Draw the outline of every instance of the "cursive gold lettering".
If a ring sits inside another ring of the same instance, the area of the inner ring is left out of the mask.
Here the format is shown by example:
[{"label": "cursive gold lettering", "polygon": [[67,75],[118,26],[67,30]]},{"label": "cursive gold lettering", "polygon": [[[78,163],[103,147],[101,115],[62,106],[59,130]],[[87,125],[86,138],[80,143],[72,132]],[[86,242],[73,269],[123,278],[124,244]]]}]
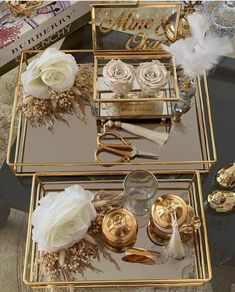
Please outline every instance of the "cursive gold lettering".
[{"label": "cursive gold lettering", "polygon": [[154,19],[150,18],[144,19],[138,19],[137,16],[136,11],[129,12],[131,13],[122,12],[119,16],[115,18],[110,15],[109,15],[102,20],[99,28],[102,33],[107,33],[111,31],[112,30],[116,30],[121,29],[119,30],[125,31],[129,30],[130,31],[148,29],[154,24]]},{"label": "cursive gold lettering", "polygon": [[140,33],[130,37],[126,44],[126,49],[131,50],[155,50],[161,45],[159,44],[167,43],[167,41],[155,40],[148,39],[147,35],[144,34],[144,33]]}]

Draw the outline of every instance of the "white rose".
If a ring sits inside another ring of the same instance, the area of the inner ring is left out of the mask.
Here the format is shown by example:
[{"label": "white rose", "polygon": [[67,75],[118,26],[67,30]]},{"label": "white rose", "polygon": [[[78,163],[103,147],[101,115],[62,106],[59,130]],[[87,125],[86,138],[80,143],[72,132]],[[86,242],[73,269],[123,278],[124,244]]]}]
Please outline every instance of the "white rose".
[{"label": "white rose", "polygon": [[70,247],[83,238],[87,232],[92,222],[96,217],[96,211],[92,203],[94,196],[91,192],[84,190],[80,185],[74,185],[69,187],[62,192],[50,192],[38,202],[40,203],[34,211],[32,216],[33,234],[33,240],[38,243],[38,249],[51,252]]},{"label": "white rose", "polygon": [[64,91],[68,90],[73,86],[78,69],[76,62],[74,58],[71,54],[66,54],[54,48],[48,48],[41,56],[34,60],[27,66],[26,71],[21,74],[21,80],[23,87],[25,93],[39,98],[49,98],[48,90],[51,89],[57,91]]},{"label": "white rose", "polygon": [[144,95],[152,95],[157,94],[160,90],[160,88],[164,87],[168,81],[169,77],[169,73],[161,62],[157,60],[153,60],[155,61],[149,62],[141,63],[138,68],[137,71],[137,80],[142,91]]},{"label": "white rose", "polygon": [[117,94],[125,95],[129,92],[130,92],[133,87],[134,79],[135,81],[135,75],[133,66],[125,63],[120,60],[112,60],[106,64],[103,69],[103,75],[105,78],[107,83],[112,91]]}]

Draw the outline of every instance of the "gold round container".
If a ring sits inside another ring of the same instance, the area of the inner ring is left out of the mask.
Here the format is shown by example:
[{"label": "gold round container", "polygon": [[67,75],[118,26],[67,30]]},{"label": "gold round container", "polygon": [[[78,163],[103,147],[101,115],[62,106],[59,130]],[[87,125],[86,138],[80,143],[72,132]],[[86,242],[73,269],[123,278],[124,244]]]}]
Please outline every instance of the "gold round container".
[{"label": "gold round container", "polygon": [[179,197],[175,195],[169,194],[160,197],[156,200],[151,209],[151,218],[156,225],[163,228],[164,229],[170,229],[172,228],[171,223],[171,214],[174,210],[175,211],[178,219],[178,226],[180,226],[186,222],[188,212],[186,203]]},{"label": "gold round container", "polygon": [[[148,226],[147,228],[148,234],[151,240],[160,245],[166,245],[170,239],[172,234],[171,213],[175,211],[178,219],[177,221],[178,223],[179,229],[186,224],[188,219],[189,211],[187,204],[179,197],[175,195],[171,194],[167,194],[160,197],[156,200],[151,209],[151,214]],[[184,238],[183,234],[180,236]]]},{"label": "gold round container", "polygon": [[129,247],[134,245],[137,236],[138,226],[137,222],[134,216],[128,211],[124,209],[116,209],[111,211],[103,218],[102,225],[102,232],[105,240],[108,246],[113,249],[120,252],[123,251]]}]

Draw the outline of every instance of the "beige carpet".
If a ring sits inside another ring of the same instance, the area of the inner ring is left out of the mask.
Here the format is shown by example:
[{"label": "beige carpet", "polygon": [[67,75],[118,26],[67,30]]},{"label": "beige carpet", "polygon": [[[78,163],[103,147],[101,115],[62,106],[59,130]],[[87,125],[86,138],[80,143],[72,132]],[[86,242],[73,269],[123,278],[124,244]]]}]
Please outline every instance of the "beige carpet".
[{"label": "beige carpet", "polygon": [[23,285],[22,280],[22,268],[24,253],[24,245],[26,233],[27,219],[27,215],[21,211],[12,210],[6,227],[0,230],[0,257],[1,261],[0,270],[0,292],[29,292],[29,290]]}]

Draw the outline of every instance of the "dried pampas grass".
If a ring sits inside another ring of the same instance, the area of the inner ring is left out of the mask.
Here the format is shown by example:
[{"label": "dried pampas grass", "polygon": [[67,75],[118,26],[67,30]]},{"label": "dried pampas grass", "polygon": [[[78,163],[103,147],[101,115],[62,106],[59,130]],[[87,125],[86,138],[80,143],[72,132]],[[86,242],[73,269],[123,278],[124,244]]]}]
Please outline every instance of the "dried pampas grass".
[{"label": "dried pampas grass", "polygon": [[185,39],[181,39],[177,41],[169,46],[162,45],[163,49],[172,54],[175,58],[177,65],[179,65],[184,69],[184,73],[191,78],[194,78],[195,76],[203,74],[203,72],[212,69],[219,61],[221,57],[230,53],[233,51],[233,48],[229,38],[225,36],[221,38],[217,36],[211,31],[209,29],[210,24],[209,21],[209,17],[198,13],[192,13],[194,14],[188,15],[188,19],[192,35],[191,37]]}]

